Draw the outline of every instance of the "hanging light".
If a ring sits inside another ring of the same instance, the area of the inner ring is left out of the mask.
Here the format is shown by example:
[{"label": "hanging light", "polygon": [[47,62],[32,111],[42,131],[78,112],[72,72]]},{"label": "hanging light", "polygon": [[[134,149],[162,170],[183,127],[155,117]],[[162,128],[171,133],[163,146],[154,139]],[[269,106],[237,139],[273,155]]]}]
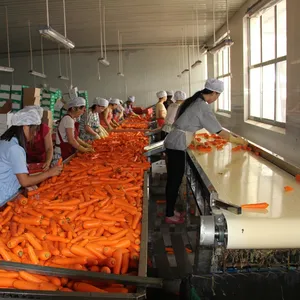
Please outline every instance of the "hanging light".
[{"label": "hanging light", "polygon": [[[196,32],[197,40],[196,38],[197,42],[196,44],[197,46],[197,55],[198,59],[191,65],[192,70],[193,69],[200,65],[201,65],[202,61],[198,58],[200,58],[200,49],[199,36],[199,32],[198,15],[198,8],[196,8]],[[194,35],[193,37],[193,53],[194,51]]]},{"label": "hanging light", "polygon": [[3,72],[7,72],[11,73],[14,72],[14,68],[11,67],[10,62],[10,50],[9,35],[8,18],[7,8],[5,5],[5,14],[6,28],[7,42],[8,58],[8,66],[0,66],[0,71]]},{"label": "hanging light", "polygon": [[65,0],[63,0],[63,4],[64,22],[64,35],[61,34],[52,28],[49,23],[49,9],[48,0],[46,0],[46,9],[47,25],[40,29],[39,32],[42,36],[65,47],[67,49],[71,49],[75,48],[75,45],[72,41],[67,38],[66,29],[66,19],[65,4]]},{"label": "hanging light", "polygon": [[125,75],[123,73],[119,72],[116,74],[121,77],[124,77]]},{"label": "hanging light", "polygon": [[119,30],[118,31],[118,40],[119,56],[119,62],[118,71],[117,75],[121,77],[124,77],[123,68],[123,63],[122,46],[122,37]]},{"label": "hanging light", "polygon": [[[58,79],[63,80],[69,80],[69,77],[67,76],[62,75],[61,64],[60,46],[58,46],[58,51],[59,67],[59,74]],[[67,73],[67,60],[65,57],[66,71],[66,75]]]},{"label": "hanging light", "polygon": [[106,35],[106,10],[104,5],[103,10],[102,9],[101,0],[99,0],[99,12],[100,32],[100,56],[98,59],[98,62],[107,67],[108,65],[109,67],[110,63],[107,58],[107,54]]},{"label": "hanging light", "polygon": [[29,40],[30,54],[30,63],[31,67],[29,71],[29,74],[36,77],[44,78],[48,77],[44,74],[44,68],[43,51],[43,38],[41,35],[41,49],[42,67],[42,72],[38,72],[34,70],[33,63],[33,54],[32,47],[31,32],[31,28],[30,21],[28,21]]}]

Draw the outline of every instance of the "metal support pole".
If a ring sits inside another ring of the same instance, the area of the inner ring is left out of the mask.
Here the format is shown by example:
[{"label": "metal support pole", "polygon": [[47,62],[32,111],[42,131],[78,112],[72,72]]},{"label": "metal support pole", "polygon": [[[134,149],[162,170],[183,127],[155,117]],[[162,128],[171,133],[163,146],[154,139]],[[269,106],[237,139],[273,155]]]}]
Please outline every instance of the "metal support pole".
[{"label": "metal support pole", "polygon": [[191,90],[191,66],[190,51],[190,46],[188,46],[187,50],[188,58],[189,74],[188,78],[189,92],[189,96],[190,98],[192,93]]}]

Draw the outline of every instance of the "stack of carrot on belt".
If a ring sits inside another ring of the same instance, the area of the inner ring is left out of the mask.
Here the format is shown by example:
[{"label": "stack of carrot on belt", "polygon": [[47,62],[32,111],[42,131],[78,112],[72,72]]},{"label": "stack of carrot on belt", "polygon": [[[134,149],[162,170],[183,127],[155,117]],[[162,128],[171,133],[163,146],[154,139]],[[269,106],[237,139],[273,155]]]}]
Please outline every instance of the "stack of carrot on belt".
[{"label": "stack of carrot on belt", "polygon": [[[143,149],[147,144],[148,139],[141,133],[113,133],[106,139],[96,140],[93,145],[96,152],[87,154],[78,154],[65,166],[60,176],[47,180],[36,190],[28,192],[28,197],[19,196],[17,200],[7,203],[7,207],[0,213],[0,255],[3,260],[53,267],[119,274],[133,274],[138,266],[140,244],[144,171],[150,167],[143,154]],[[76,282],[61,278],[31,274],[24,272],[12,272],[0,270],[0,288],[8,288],[42,290],[117,292],[128,292],[128,288],[115,284],[95,286],[88,283]]]},{"label": "stack of carrot on belt", "polygon": [[129,118],[125,119],[125,120],[118,129],[148,129],[150,120],[148,117],[136,116],[132,116]]}]

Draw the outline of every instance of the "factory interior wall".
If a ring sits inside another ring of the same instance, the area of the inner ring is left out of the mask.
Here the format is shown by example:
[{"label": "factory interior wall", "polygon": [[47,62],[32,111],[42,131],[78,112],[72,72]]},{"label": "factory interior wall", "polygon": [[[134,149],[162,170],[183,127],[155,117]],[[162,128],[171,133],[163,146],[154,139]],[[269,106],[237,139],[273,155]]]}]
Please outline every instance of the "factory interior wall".
[{"label": "factory interior wall", "polygon": [[[188,74],[184,74],[181,79],[176,76],[179,74],[178,49],[176,48],[149,49],[141,50],[127,50],[123,52],[124,71],[125,77],[117,76],[118,68],[118,52],[114,51],[109,51],[107,55],[111,65],[107,67],[100,65],[101,81],[98,80],[97,59],[100,53],[80,53],[72,55],[73,85],[82,90],[87,90],[89,95],[89,100],[97,96],[106,97],[115,97],[125,100],[127,95],[136,95],[136,105],[146,107],[156,103],[156,92],[162,90],[176,90],[180,89],[189,94],[189,79]],[[0,84],[19,84],[38,87],[40,84],[45,83],[52,87],[58,88],[67,93],[70,82],[57,79],[59,74],[58,55],[56,54],[44,56],[45,73],[47,74],[47,79],[43,79],[29,75],[28,72],[30,65],[29,54],[21,57],[16,57],[12,54],[11,64],[15,69],[12,82],[12,74],[0,73]],[[205,58],[206,57],[202,57],[203,64],[192,70],[191,75],[191,91],[200,90],[207,76]],[[41,72],[41,57],[34,54],[34,70]],[[64,57],[62,54],[62,72],[65,76],[65,68]],[[7,59],[0,59],[0,65],[7,65]]]},{"label": "factory interior wall", "polygon": [[[244,51],[246,51],[243,40],[243,18],[248,8],[257,1],[253,0],[248,2],[230,19],[230,31],[234,44],[231,48],[231,72],[232,76],[231,83],[231,114],[228,116],[217,112],[217,116],[222,125],[232,131],[245,137],[251,141],[268,149],[294,163],[300,166],[300,82],[299,78],[300,70],[300,48],[299,29],[300,21],[299,17],[300,5],[300,0],[287,0],[287,116],[285,132],[273,126],[263,125],[254,125],[247,121],[247,111],[245,110],[247,106],[247,91],[244,85],[244,76],[247,70],[244,66]],[[215,58],[212,54],[208,54],[208,76],[213,78],[216,74],[215,69]],[[224,26],[217,34],[218,39],[227,31]],[[211,39],[210,43],[214,42]]]}]

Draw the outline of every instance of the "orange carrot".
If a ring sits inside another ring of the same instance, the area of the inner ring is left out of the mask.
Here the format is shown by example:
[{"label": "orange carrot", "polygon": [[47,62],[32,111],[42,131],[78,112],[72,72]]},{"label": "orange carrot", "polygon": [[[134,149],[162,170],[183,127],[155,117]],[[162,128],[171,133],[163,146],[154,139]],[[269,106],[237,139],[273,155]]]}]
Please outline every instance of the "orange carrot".
[{"label": "orange carrot", "polygon": [[46,237],[46,239],[54,242],[59,242],[68,243],[71,242],[67,239],[59,236],[55,236],[50,234],[47,234]]},{"label": "orange carrot", "polygon": [[38,283],[25,281],[23,280],[14,280],[12,286],[17,289],[26,290],[39,290],[40,284]]},{"label": "orange carrot", "polygon": [[20,237],[15,237],[9,240],[7,244],[7,247],[10,248],[14,248],[25,240],[26,239],[22,236],[18,236]]},{"label": "orange carrot", "polygon": [[100,272],[110,274],[111,272],[110,268],[106,266],[103,266],[100,271]]},{"label": "orange carrot", "polygon": [[49,259],[50,257],[51,259],[51,253],[49,251],[45,250],[36,250],[36,252],[35,250],[36,254],[40,260],[45,261]]},{"label": "orange carrot", "polygon": [[44,282],[44,280],[42,280],[34,275],[35,274],[31,274],[25,271],[19,271],[19,274],[22,279],[30,282],[39,283]]},{"label": "orange carrot", "polygon": [[142,214],[140,212],[136,212],[138,213],[134,216],[132,224],[132,228],[135,229],[136,229],[137,226],[139,221],[141,220]]},{"label": "orange carrot", "polygon": [[126,274],[128,271],[129,264],[130,254],[128,253],[126,253],[122,255],[122,261],[121,274]]},{"label": "orange carrot", "polygon": [[75,291],[82,292],[94,292],[105,293],[107,292],[90,284],[81,282],[76,282],[73,287]]},{"label": "orange carrot", "polygon": [[3,260],[7,261],[11,261],[12,259],[10,253],[2,246],[0,246],[0,255],[1,255]]},{"label": "orange carrot", "polygon": [[117,240],[123,237],[128,233],[128,229],[124,229],[120,231],[119,232],[112,235],[108,237],[108,240],[113,241],[113,240]]},{"label": "orange carrot", "polygon": [[42,246],[34,236],[32,233],[28,232],[24,234],[24,235],[28,241],[33,247],[33,248],[37,250],[41,250],[43,249]]},{"label": "orange carrot", "polygon": [[295,190],[290,186],[285,186],[284,189],[287,193],[288,192]]},{"label": "orange carrot", "polygon": [[39,262],[39,261],[32,246],[28,243],[27,244],[28,254],[33,264],[38,264]]},{"label": "orange carrot", "polygon": [[16,278],[14,279],[18,278],[19,274],[18,272],[8,271],[10,272],[3,272],[3,273],[1,272],[0,276],[0,280],[1,282],[3,278],[12,278],[12,279]]},{"label": "orange carrot", "polygon": [[79,256],[83,257],[82,256],[90,258],[92,258],[96,259],[97,257],[87,249],[80,246],[76,245],[73,244],[70,249],[72,253],[73,253],[78,256]]},{"label": "orange carrot", "polygon": [[113,268],[113,273],[116,274],[120,274],[121,270],[122,260],[123,253],[122,255],[122,248],[121,250],[120,248],[116,250],[113,254],[113,258],[115,258],[116,262]]},{"label": "orange carrot", "polygon": [[128,293],[128,289],[126,288],[112,287],[108,287],[104,289],[106,291],[110,293]]},{"label": "orange carrot", "polygon": [[0,283],[0,287],[13,287],[13,283],[17,280],[16,279],[12,278],[1,278]]},{"label": "orange carrot", "polygon": [[58,286],[55,285],[55,284],[48,282],[42,282],[41,284],[40,282],[39,289],[39,290],[50,291],[56,291],[58,290]]},{"label": "orange carrot", "polygon": [[87,264],[88,260],[88,258],[86,257],[76,257],[74,258],[56,258],[52,259],[52,262],[56,264],[63,265],[67,265],[80,264],[84,265]]},{"label": "orange carrot", "polygon": [[127,248],[131,245],[131,241],[129,239],[125,239],[123,240],[118,242],[115,246],[117,248]]},{"label": "orange carrot", "polygon": [[246,204],[244,204],[240,206],[244,209],[250,208],[248,209],[266,209],[269,205],[268,203],[264,202],[260,203]]}]

